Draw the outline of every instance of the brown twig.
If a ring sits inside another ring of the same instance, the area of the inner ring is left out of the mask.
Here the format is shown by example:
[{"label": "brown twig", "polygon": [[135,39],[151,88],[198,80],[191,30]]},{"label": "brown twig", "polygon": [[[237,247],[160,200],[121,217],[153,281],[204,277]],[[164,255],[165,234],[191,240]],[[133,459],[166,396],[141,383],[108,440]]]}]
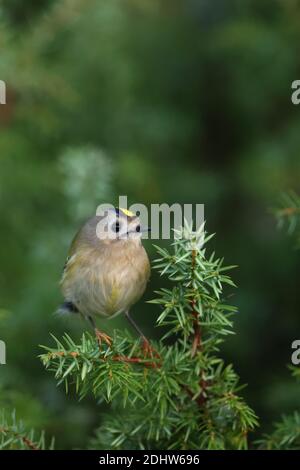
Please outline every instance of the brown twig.
[{"label": "brown twig", "polygon": [[39,450],[38,446],[35,443],[25,436],[23,436],[20,434],[15,432],[8,428],[0,428],[0,432],[6,434],[12,434],[17,438],[21,440],[26,446],[32,450]]},{"label": "brown twig", "polygon": [[[191,354],[192,358],[194,358],[198,350],[202,350],[202,333],[200,324],[199,319],[199,314],[196,310],[196,301],[195,296],[191,301],[192,313],[193,319],[194,336],[193,338]],[[196,400],[197,404],[202,407],[206,401],[207,397],[206,396],[206,390],[208,385],[207,381],[203,378],[203,370],[200,373],[200,378],[199,385],[201,389],[201,393]],[[197,251],[192,249],[192,280],[194,276],[194,272],[196,268],[196,261]],[[193,397],[195,395],[187,388],[188,393]]]},{"label": "brown twig", "polygon": [[192,392],[188,386],[184,385],[182,387],[190,397],[193,401],[194,400],[201,408],[205,401],[205,398],[202,393],[198,396],[199,397],[194,398],[194,393]]},{"label": "brown twig", "polygon": [[[199,320],[199,313],[195,310],[196,304],[196,300],[194,297],[191,301],[192,313],[192,315],[194,319],[193,324],[194,332],[194,336],[192,346],[191,356],[193,357],[195,356],[198,349],[201,349],[201,330]],[[194,273],[196,265],[196,258],[197,252],[196,250],[192,250],[192,278],[194,277]]]},{"label": "brown twig", "polygon": [[278,210],[278,215],[281,216],[286,216],[288,217],[292,215],[300,213],[300,208],[296,207],[287,207],[280,210]]},{"label": "brown twig", "polygon": [[34,442],[29,439],[25,437],[21,437],[23,442],[32,450],[39,450],[39,449]]},{"label": "brown twig", "polygon": [[[110,358],[114,361],[117,361],[129,363],[136,363],[141,364],[147,367],[149,367],[156,368],[161,367],[161,363],[155,362],[150,362],[146,360],[144,359],[146,358],[134,357],[130,357],[121,355],[117,355]],[[48,356],[50,359],[54,359],[58,357],[70,356],[74,358],[75,357],[80,357],[80,353],[75,351],[67,352],[62,351],[58,351],[56,352],[50,352],[49,351]],[[104,361],[107,359],[103,358],[97,358],[99,359],[94,359],[94,361],[100,360]]]},{"label": "brown twig", "polygon": [[198,315],[199,316],[198,312],[196,312],[195,307],[196,300],[195,302],[194,298],[191,302],[192,308],[192,314],[194,318],[193,326],[194,328],[194,336],[192,346],[191,356],[194,357],[196,354],[198,349],[201,349],[201,332]]},{"label": "brown twig", "polygon": [[114,356],[113,355],[112,360],[117,361],[129,363],[138,363],[143,365],[147,367],[158,368],[160,368],[162,364],[161,363],[151,362],[145,362],[145,359],[140,358],[136,357],[118,356]]}]

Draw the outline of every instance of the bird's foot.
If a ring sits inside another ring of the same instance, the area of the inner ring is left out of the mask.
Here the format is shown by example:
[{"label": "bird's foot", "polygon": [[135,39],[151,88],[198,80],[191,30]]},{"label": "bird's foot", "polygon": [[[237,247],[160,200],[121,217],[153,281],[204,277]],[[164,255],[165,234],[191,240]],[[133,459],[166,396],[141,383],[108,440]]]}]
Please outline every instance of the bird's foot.
[{"label": "bird's foot", "polygon": [[160,359],[160,355],[159,354],[151,344],[147,338],[142,338],[142,348],[144,356],[144,357],[153,359]]},{"label": "bird's foot", "polygon": [[110,348],[112,344],[112,338],[103,332],[102,332],[96,328],[95,329],[95,334],[98,344],[100,350],[101,350],[102,342],[103,340]]}]

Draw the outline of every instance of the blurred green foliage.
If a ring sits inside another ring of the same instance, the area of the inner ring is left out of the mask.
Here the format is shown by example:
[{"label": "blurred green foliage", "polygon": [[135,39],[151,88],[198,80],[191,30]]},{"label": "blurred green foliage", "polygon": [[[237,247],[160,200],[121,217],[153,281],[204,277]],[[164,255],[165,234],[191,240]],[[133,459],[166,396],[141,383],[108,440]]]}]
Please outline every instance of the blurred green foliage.
[{"label": "blurred green foliage", "polygon": [[[0,243],[0,338],[7,342],[7,366],[0,366],[1,401],[14,404],[18,417],[45,428],[48,435],[56,435],[56,447],[83,447],[101,418],[93,401],[77,402],[75,397],[65,397],[42,368],[37,358],[40,344],[47,343],[49,331],[59,336],[65,331],[80,335],[85,326],[75,319],[61,320],[51,314],[61,300],[58,284],[68,245],[81,220],[94,213],[97,205],[103,202],[117,203],[118,194],[127,194],[131,203],[205,203],[208,231],[217,231],[216,247],[229,264],[239,264],[234,277],[239,287],[234,302],[240,310],[235,327],[237,335],[227,342],[224,357],[234,364],[243,382],[249,382],[246,399],[260,416],[265,429],[283,411],[288,412],[300,406],[299,386],[294,383],[285,367],[290,360],[290,346],[300,330],[298,293],[300,260],[291,249],[294,243],[278,232],[270,210],[283,190],[299,189],[300,109],[290,103],[291,83],[300,76],[299,38],[300,2],[295,0],[115,0],[3,1],[0,7],[0,78],[8,84],[8,104],[0,107],[0,202],[1,220]],[[152,336],[158,335],[153,329],[156,308],[141,301],[132,312]],[[152,291],[163,286],[154,272],[144,299],[153,298]],[[120,318],[103,325],[108,331],[123,324]],[[151,257],[153,252],[149,241],[146,245]]]}]

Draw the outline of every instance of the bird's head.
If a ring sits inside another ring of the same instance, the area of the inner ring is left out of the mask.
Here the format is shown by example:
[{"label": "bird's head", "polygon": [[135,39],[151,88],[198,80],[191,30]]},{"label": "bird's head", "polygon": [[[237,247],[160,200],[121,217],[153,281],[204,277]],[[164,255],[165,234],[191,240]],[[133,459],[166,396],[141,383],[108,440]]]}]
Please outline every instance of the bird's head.
[{"label": "bird's head", "polygon": [[101,218],[97,225],[97,237],[101,240],[105,241],[106,243],[120,241],[126,242],[127,241],[133,241],[140,242],[143,233],[151,231],[150,229],[142,226],[139,217],[132,212],[121,208],[115,208],[115,209],[106,211],[105,215]]}]

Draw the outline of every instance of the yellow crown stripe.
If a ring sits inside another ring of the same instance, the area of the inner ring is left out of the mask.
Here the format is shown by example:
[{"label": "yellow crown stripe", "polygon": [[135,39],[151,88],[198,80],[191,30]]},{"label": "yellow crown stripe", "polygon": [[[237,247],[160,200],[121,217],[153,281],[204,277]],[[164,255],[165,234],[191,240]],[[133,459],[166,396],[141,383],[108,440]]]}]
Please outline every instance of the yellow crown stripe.
[{"label": "yellow crown stripe", "polygon": [[128,217],[134,217],[135,215],[134,213],[126,209],[122,208],[119,209],[124,213],[122,214],[124,214]]}]

